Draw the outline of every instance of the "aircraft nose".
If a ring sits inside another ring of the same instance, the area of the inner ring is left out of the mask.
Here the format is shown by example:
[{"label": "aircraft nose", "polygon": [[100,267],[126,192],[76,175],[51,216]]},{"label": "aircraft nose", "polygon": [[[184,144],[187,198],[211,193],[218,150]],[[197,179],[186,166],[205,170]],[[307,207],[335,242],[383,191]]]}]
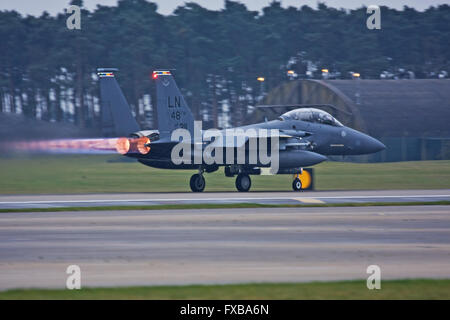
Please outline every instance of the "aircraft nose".
[{"label": "aircraft nose", "polygon": [[378,152],[386,149],[386,147],[383,143],[376,139],[372,139],[375,141],[373,146],[372,147],[374,151],[372,152]]},{"label": "aircraft nose", "polygon": [[375,153],[383,150],[387,148],[386,147],[383,143],[376,139],[367,135],[364,135],[363,144],[364,153]]}]

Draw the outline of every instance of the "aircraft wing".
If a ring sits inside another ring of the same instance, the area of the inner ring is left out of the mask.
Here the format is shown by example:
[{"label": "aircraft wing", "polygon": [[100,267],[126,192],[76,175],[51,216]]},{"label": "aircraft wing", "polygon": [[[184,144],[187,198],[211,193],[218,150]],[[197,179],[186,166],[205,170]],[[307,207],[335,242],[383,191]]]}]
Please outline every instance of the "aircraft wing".
[{"label": "aircraft wing", "polygon": [[[230,148],[236,147],[238,148],[243,146],[251,139],[257,138],[256,136],[248,135],[244,135],[240,136],[236,135],[230,135],[224,134],[222,139],[215,139],[210,145],[211,147]],[[289,134],[282,131],[275,131],[267,130],[268,138],[273,138],[278,137],[279,140],[289,139],[295,137],[295,135]]]}]

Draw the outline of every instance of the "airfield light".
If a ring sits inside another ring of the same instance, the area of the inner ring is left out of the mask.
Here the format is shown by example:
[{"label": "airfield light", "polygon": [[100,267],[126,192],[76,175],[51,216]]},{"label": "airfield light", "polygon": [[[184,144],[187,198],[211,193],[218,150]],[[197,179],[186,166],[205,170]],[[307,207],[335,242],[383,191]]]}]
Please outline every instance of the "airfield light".
[{"label": "airfield light", "polygon": [[327,69],[322,69],[321,71],[324,73],[328,73],[330,71]]},{"label": "airfield light", "polygon": [[263,77],[259,77],[258,76],[257,81],[264,82],[265,80],[265,78]]},{"label": "airfield light", "polygon": [[288,70],[287,73],[291,75],[295,74],[294,73],[294,71],[292,70]]},{"label": "airfield light", "polygon": [[353,73],[353,77],[358,78],[360,77],[360,73]]}]

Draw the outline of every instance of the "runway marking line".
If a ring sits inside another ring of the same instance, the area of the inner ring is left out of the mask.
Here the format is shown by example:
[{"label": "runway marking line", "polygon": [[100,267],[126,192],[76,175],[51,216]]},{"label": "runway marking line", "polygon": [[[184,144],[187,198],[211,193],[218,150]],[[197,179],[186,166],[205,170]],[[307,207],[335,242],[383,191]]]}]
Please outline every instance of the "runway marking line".
[{"label": "runway marking line", "polygon": [[325,202],[321,200],[314,198],[294,198],[292,199],[303,203],[314,204],[324,204]]},{"label": "runway marking line", "polygon": [[[287,196],[283,197],[251,197],[243,198],[239,197],[231,198],[199,198],[195,199],[191,198],[159,198],[137,199],[118,199],[78,200],[48,200],[26,201],[4,201],[0,202],[0,205],[5,204],[38,204],[61,203],[97,203],[120,202],[158,202],[181,201],[228,201],[261,200],[292,200],[292,196]],[[361,196],[334,196],[312,197],[302,197],[302,199],[372,199],[379,198],[379,199],[388,198],[450,198],[449,194],[444,194],[442,195],[397,195],[393,196],[387,195]]]}]

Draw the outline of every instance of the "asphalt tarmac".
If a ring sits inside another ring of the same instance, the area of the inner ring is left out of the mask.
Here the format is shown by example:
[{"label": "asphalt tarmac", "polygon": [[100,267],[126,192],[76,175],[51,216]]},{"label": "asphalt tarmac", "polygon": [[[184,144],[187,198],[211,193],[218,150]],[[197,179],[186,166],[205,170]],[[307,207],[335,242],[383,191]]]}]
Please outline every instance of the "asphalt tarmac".
[{"label": "asphalt tarmac", "polygon": [[135,193],[89,194],[54,195],[0,195],[0,209],[23,208],[40,208],[63,207],[104,206],[149,205],[173,204],[224,203],[247,203],[272,204],[295,204],[346,203],[353,202],[357,203],[378,202],[416,202],[450,200],[450,189],[443,189],[439,190],[390,190],[354,191],[274,192],[250,192],[246,193],[234,192],[172,193]]},{"label": "asphalt tarmac", "polygon": [[[288,208],[121,211],[0,213],[0,289],[37,287],[44,288],[64,288],[67,280],[66,267],[77,264],[81,269],[81,287],[164,285],[265,282],[297,282],[323,280],[365,279],[367,267],[374,264],[380,266],[382,279],[415,278],[450,278],[450,206],[429,206]],[[98,199],[99,195],[79,196],[84,200]],[[45,200],[47,196],[33,196],[32,201]],[[203,194],[198,197],[210,197],[218,194]],[[253,196],[253,193],[243,195],[236,193],[238,197]],[[70,196],[58,196],[63,201]]]}]

